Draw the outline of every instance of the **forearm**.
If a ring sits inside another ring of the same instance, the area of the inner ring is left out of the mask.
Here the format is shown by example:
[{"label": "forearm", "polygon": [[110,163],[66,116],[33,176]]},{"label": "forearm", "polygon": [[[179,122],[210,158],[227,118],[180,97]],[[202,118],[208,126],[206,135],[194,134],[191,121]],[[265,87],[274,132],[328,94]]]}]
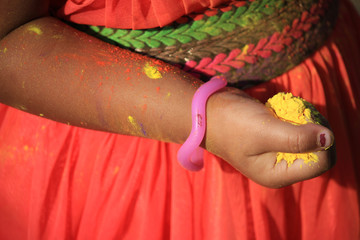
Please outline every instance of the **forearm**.
[{"label": "forearm", "polygon": [[53,18],[40,18],[17,29],[6,36],[0,43],[0,98],[1,102],[28,112],[61,122],[93,129],[133,135],[174,142],[181,142],[185,139],[191,128],[190,109],[192,96],[201,82],[172,66],[102,42],[76,30]]}]

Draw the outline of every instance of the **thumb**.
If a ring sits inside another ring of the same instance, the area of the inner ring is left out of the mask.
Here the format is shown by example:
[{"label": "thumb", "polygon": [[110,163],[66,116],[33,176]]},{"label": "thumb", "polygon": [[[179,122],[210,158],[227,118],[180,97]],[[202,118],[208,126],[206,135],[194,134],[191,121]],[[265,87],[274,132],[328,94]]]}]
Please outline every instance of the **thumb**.
[{"label": "thumb", "polygon": [[273,118],[269,120],[264,129],[262,138],[263,146],[267,152],[278,152],[297,153],[314,152],[323,150],[329,148],[333,144],[334,140],[334,136],[332,132],[327,128],[323,126],[311,123],[303,125],[294,125],[288,122]]}]

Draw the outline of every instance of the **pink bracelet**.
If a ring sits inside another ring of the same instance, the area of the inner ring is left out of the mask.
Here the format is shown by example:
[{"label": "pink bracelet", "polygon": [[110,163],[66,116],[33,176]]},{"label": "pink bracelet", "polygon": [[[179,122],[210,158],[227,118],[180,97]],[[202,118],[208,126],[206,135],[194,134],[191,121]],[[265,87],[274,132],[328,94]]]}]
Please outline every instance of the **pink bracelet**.
[{"label": "pink bracelet", "polygon": [[204,83],[195,93],[192,100],[192,129],[190,135],[178,151],[177,156],[178,160],[182,166],[188,170],[193,171],[197,171],[203,168],[203,149],[199,146],[204,138],[206,127],[206,103],[209,97],[214,93],[220,89],[225,87],[227,83],[225,77],[216,76],[211,78],[208,82]]}]

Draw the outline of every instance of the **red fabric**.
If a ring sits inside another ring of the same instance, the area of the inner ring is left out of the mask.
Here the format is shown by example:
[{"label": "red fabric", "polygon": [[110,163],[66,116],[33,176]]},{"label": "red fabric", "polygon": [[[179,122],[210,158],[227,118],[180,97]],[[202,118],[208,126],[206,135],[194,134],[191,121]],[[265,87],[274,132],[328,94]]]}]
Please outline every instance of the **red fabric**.
[{"label": "red fabric", "polygon": [[192,12],[214,7],[226,2],[230,0],[143,0],[85,0],[69,0],[64,2],[64,0],[53,0],[52,5],[56,16],[75,23],[93,25],[99,25],[109,27],[127,29],[142,29],[147,28],[162,27],[174,21],[182,16]]},{"label": "red fabric", "polygon": [[249,94],[263,101],[280,91],[289,91],[310,101],[329,119],[336,137],[338,161],[333,169],[319,177],[281,189],[266,189],[249,180],[220,159],[206,152],[205,168],[197,173],[188,172],[179,166],[176,159],[178,145],[140,138],[93,131],[69,126],[28,114],[0,104],[0,239],[180,239],[329,239],[358,240],[360,221],[359,215],[360,105],[360,20],[354,11],[346,4],[332,38],[314,55],[292,70],[266,83],[248,90]]}]

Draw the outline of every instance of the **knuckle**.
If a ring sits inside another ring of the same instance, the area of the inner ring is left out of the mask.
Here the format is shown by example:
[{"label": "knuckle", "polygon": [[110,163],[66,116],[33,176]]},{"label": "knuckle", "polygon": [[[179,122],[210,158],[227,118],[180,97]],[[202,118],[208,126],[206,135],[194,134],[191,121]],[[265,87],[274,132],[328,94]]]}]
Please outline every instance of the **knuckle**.
[{"label": "knuckle", "polygon": [[288,137],[288,141],[289,149],[294,153],[298,153],[302,152],[303,148],[301,142],[302,144],[302,138],[301,134],[297,133],[294,135],[289,135]]}]

